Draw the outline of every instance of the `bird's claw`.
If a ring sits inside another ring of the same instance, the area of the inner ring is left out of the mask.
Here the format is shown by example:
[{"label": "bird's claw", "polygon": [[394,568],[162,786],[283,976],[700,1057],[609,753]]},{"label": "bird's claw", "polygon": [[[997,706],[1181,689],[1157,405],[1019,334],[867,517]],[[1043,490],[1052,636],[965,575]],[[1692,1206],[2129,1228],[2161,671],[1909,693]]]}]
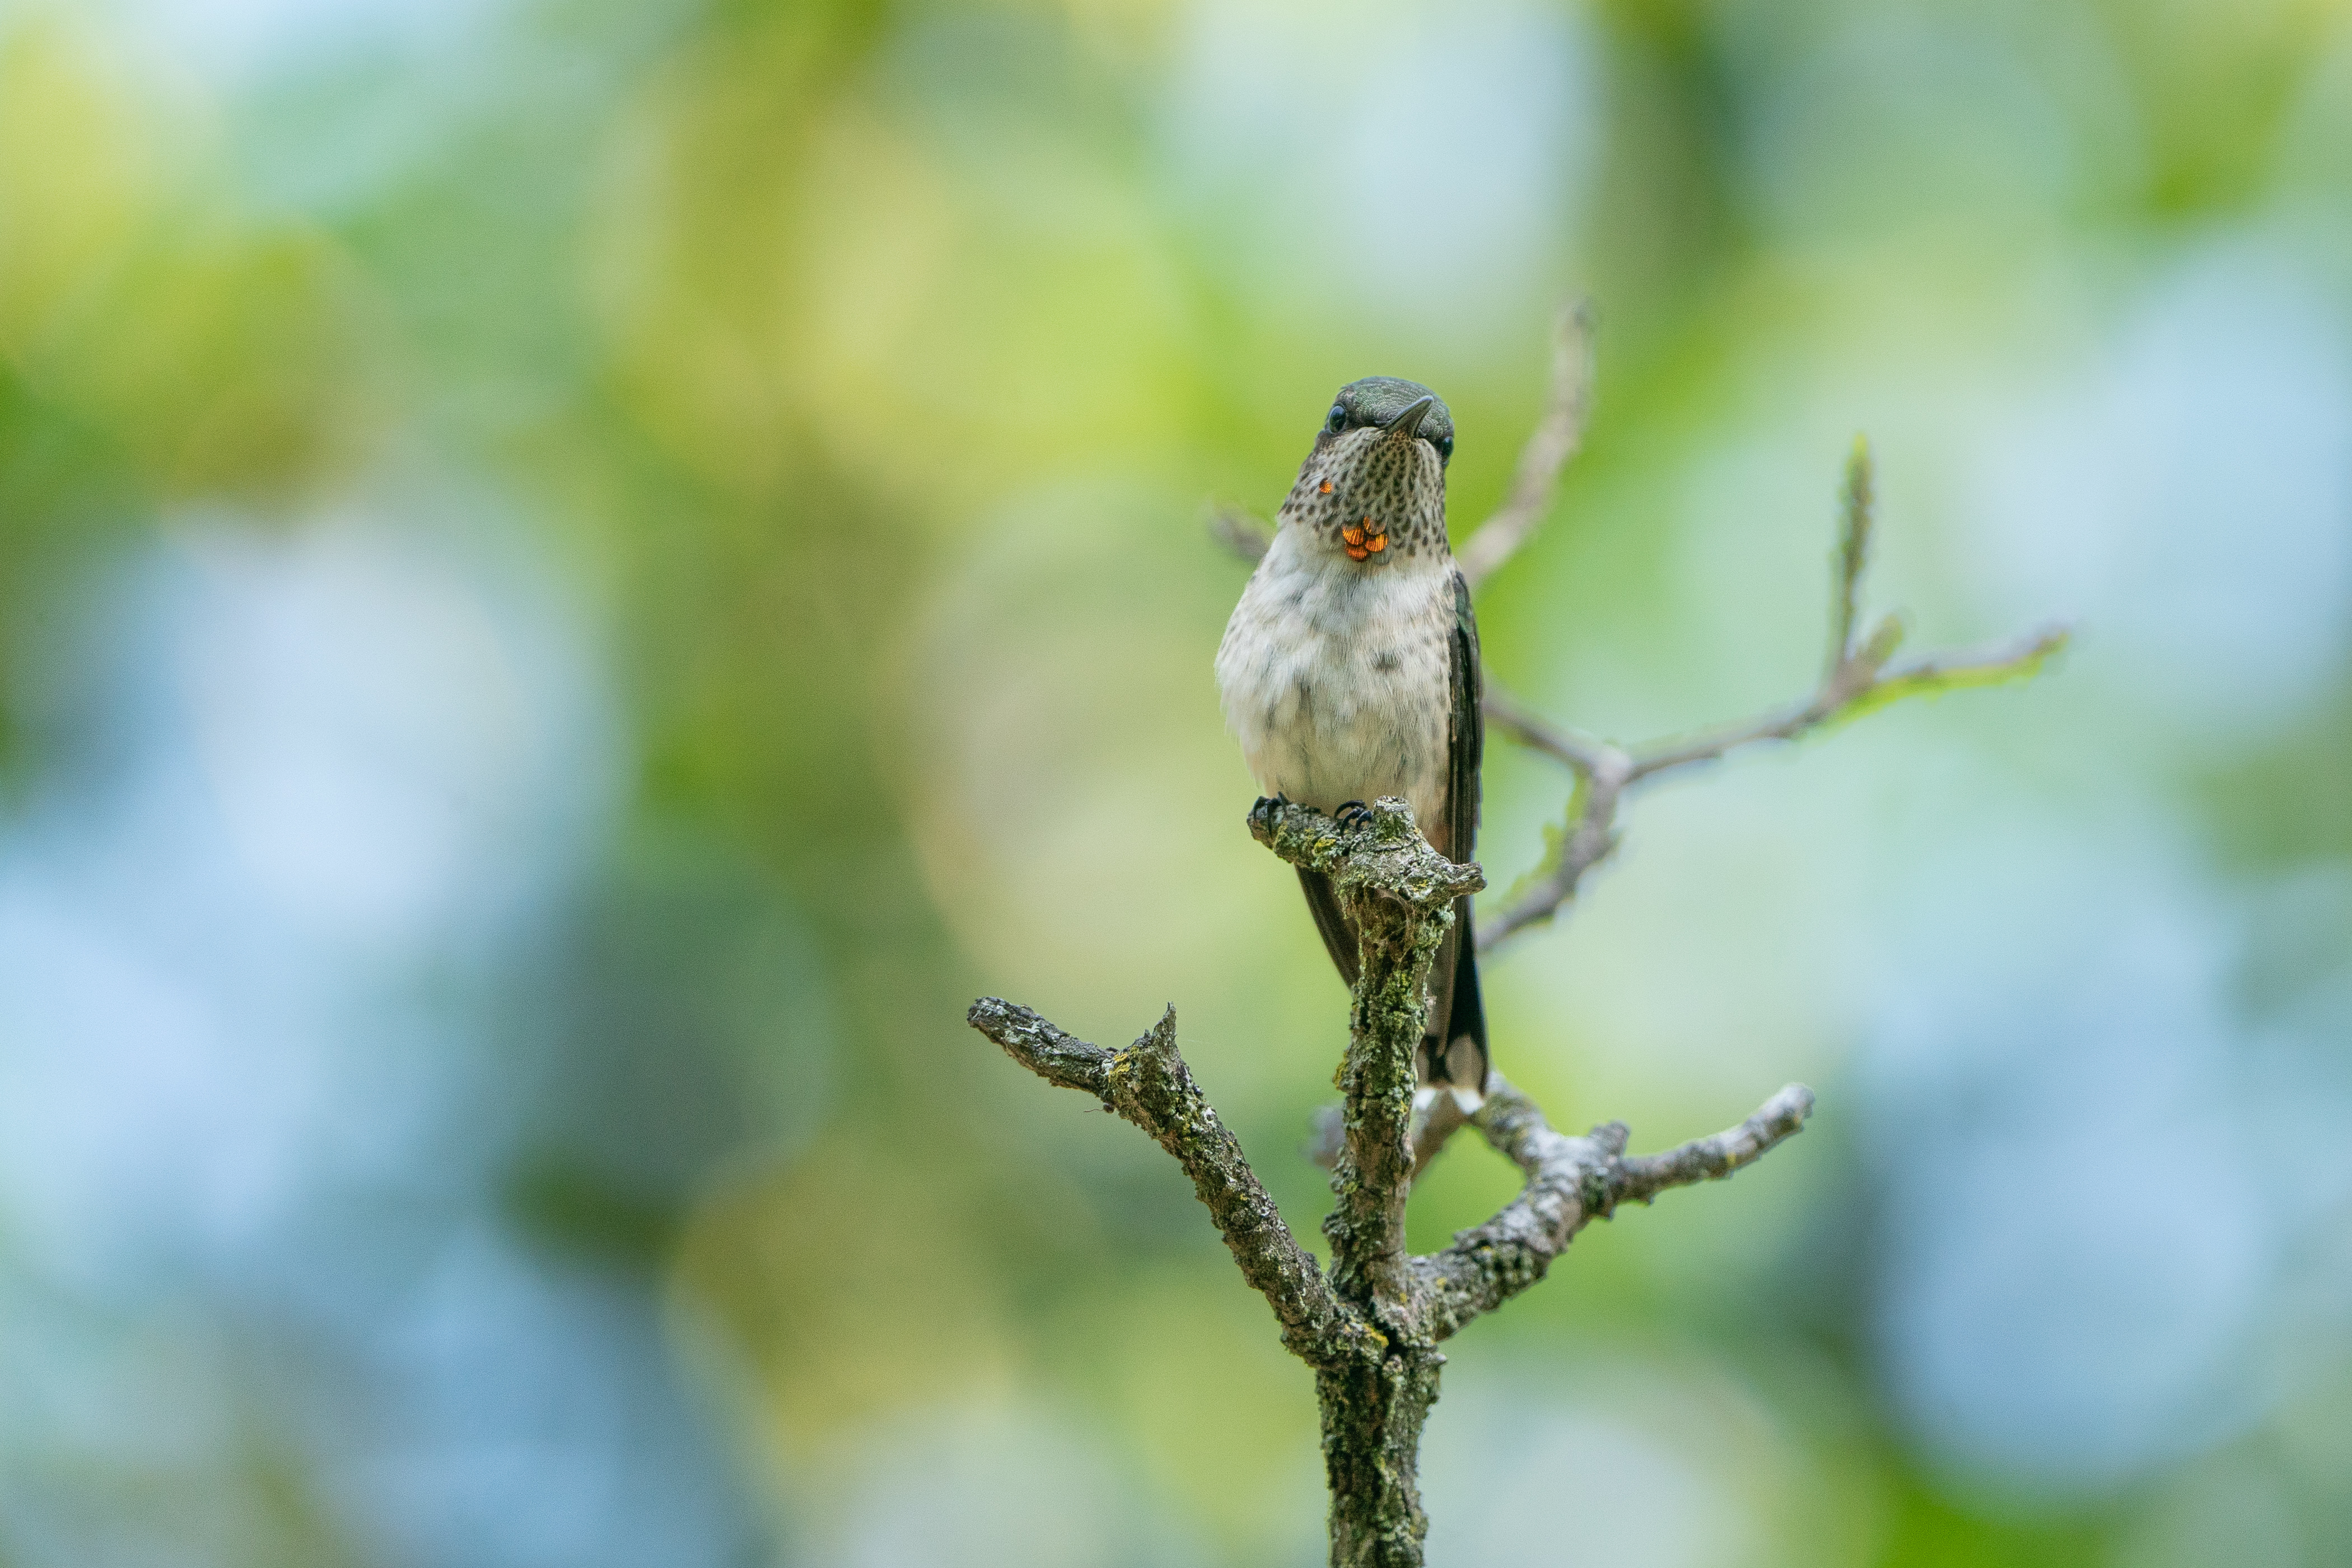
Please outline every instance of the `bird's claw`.
[{"label": "bird's claw", "polygon": [[1341,828],[1350,828],[1361,826],[1370,821],[1372,814],[1363,801],[1353,800],[1342,804],[1334,814],[1334,819]]},{"label": "bird's claw", "polygon": [[1275,816],[1283,808],[1292,804],[1281,793],[1271,796],[1259,796],[1251,808],[1248,818],[1251,822],[1263,824],[1270,828]]}]

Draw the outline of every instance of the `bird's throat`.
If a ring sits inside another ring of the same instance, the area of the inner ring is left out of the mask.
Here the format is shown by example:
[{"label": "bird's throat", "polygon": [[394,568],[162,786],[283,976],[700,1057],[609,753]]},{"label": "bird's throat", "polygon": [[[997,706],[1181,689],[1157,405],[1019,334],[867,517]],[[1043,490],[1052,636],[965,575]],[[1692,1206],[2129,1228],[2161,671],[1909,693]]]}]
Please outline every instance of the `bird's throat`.
[{"label": "bird's throat", "polygon": [[1346,552],[1351,560],[1361,562],[1385,552],[1388,546],[1386,524],[1368,515],[1359,522],[1344,526],[1340,531],[1340,537]]}]

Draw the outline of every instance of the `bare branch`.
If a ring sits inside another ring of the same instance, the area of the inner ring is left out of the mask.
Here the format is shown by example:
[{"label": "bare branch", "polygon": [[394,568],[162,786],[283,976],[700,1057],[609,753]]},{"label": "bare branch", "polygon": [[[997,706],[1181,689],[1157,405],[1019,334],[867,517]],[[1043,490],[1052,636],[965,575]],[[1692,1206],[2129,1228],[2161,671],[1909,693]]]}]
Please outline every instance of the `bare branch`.
[{"label": "bare branch", "polygon": [[1485,1106],[1475,1120],[1494,1148],[1520,1165],[1528,1179],[1522,1194],[1486,1224],[1462,1233],[1442,1252],[1415,1259],[1416,1282],[1422,1289],[1425,1330],[1440,1341],[1541,1279],[1553,1259],[1596,1213],[1606,1213],[1605,1177],[1623,1148],[1622,1124],[1611,1123],[1580,1139],[1556,1132],[1531,1101],[1494,1074]]},{"label": "bare branch", "polygon": [[[1313,1157],[1329,1166],[1336,1203],[1323,1227],[1333,1244],[1328,1274],[1297,1241],[1176,1051],[1173,1009],[1131,1047],[1115,1053],[1073,1038],[1034,1013],[992,998],[974,1004],[970,1021],[1048,1082],[1083,1090],[1149,1133],[1181,1162],[1247,1279],[1274,1306],[1286,1346],[1313,1366],[1322,1422],[1334,1563],[1418,1568],[1426,1525],[1415,1483],[1419,1434],[1438,1389],[1439,1342],[1537,1280],[1585,1224],[1672,1187],[1729,1175],[1801,1130],[1815,1103],[1809,1089],[1789,1085],[1738,1127],[1656,1155],[1627,1157],[1624,1125],[1606,1122],[1580,1139],[1557,1132],[1532,1102],[1496,1075],[1481,1110],[1466,1119],[1448,1095],[1414,1119],[1417,1058],[1429,1017],[1428,970],[1461,899],[1485,886],[1479,867],[1452,863],[1428,847],[1403,800],[1385,798],[1343,821],[1282,800],[1260,801],[1248,816],[1252,835],[1290,864],[1328,879],[1359,945],[1349,1042],[1339,1076],[1343,1102],[1319,1120]],[[1568,766],[1577,782],[1548,860],[1500,912],[1480,918],[1482,952],[1556,914],[1619,842],[1617,818],[1626,794],[1649,781],[1760,742],[1792,740],[1893,700],[2031,676],[2066,643],[2061,627],[1987,650],[1892,663],[1904,627],[1890,616],[1864,632],[1860,589],[1872,542],[1874,488],[1867,447],[1858,441],[1847,468],[1832,576],[1828,651],[1819,686],[1806,700],[1746,722],[1635,749],[1550,723],[1486,679],[1484,710],[1492,727]],[[1580,444],[1592,391],[1591,319],[1581,306],[1562,316],[1554,342],[1551,399],[1525,447],[1506,504],[1466,539],[1458,564],[1473,583],[1488,576],[1528,542],[1550,509],[1559,473]],[[1524,1191],[1492,1218],[1430,1258],[1408,1256],[1403,1215],[1411,1183],[1462,1126],[1474,1125],[1525,1173]],[[1211,531],[1244,562],[1264,557],[1272,530],[1241,509],[1215,508]]]},{"label": "bare branch", "polygon": [[1416,1121],[1412,1131],[1414,1174],[1416,1180],[1435,1158],[1454,1133],[1471,1123],[1470,1114],[1463,1111],[1452,1094],[1438,1094],[1431,1100],[1426,1110]]},{"label": "bare branch", "polygon": [[1260,800],[1249,814],[1248,826],[1257,840],[1291,865],[1331,876],[1343,899],[1351,891],[1375,893],[1431,914],[1447,910],[1455,898],[1485,888],[1483,870],[1475,864],[1456,864],[1435,852],[1418,831],[1410,805],[1398,797],[1381,797],[1349,826],[1318,811],[1284,800]]},{"label": "bare branch", "polygon": [[[1088,1093],[1110,1108],[1109,1069],[1118,1054],[1068,1035],[1033,1010],[992,997],[979,998],[968,1011],[967,1023],[999,1044],[1013,1058],[1055,1085]],[[1171,1007],[1161,1022],[1173,1016]]]},{"label": "bare branch", "polygon": [[1720,760],[1735,750],[1768,742],[1790,742],[1905,698],[2030,678],[2066,645],[2070,633],[2063,626],[2049,627],[1992,649],[1931,657],[1887,668],[1904,633],[1898,617],[1886,616],[1857,643],[1859,583],[1867,563],[1873,524],[1874,482],[1868,445],[1858,440],[1846,470],[1839,544],[1834,553],[1830,647],[1822,682],[1807,699],[1748,721],[1637,748],[1622,748],[1550,725],[1487,685],[1485,710],[1499,731],[1566,763],[1580,779],[1551,860],[1501,912],[1479,919],[1479,951],[1488,953],[1520,931],[1549,921],[1575,896],[1582,875],[1615,848],[1615,815],[1625,793],[1664,773]]},{"label": "bare branch", "polygon": [[1427,972],[1453,917],[1454,901],[1485,884],[1477,866],[1456,864],[1435,853],[1416,828],[1410,807],[1401,799],[1384,796],[1348,826],[1310,808],[1281,801],[1261,801],[1249,816],[1252,834],[1291,864],[1328,876],[1358,938],[1361,962],[1351,1016],[1351,1039],[1340,1070],[1341,1136],[1331,1180],[1337,1202],[1323,1228],[1332,1243],[1332,1282],[1340,1294],[1392,1313],[1403,1310],[1410,1286],[1403,1215],[1415,1163],[1410,1132],[1419,1049],[1427,1023]]},{"label": "bare branch", "polygon": [[[1251,833],[1289,863],[1329,878],[1359,937],[1360,968],[1333,1145],[1332,1266],[1327,1275],[1297,1244],[1232,1139],[1205,1101],[1175,1047],[1173,1009],[1129,1050],[1111,1052],[1070,1037],[1034,1013],[990,997],[972,1005],[971,1022],[1047,1081],[1087,1091],[1152,1136],[1181,1162],[1249,1282],[1269,1299],[1288,1347],[1314,1369],[1323,1432],[1334,1563],[1417,1566],[1426,1526],[1416,1483],[1419,1436],[1438,1387],[1439,1341],[1539,1278],[1578,1229],[1627,1196],[1646,1200],[1667,1186],[1729,1173],[1796,1130],[1812,1103],[1810,1092],[1791,1087],[1741,1128],[1643,1161],[1624,1159],[1625,1129],[1612,1122],[1580,1140],[1554,1133],[1535,1106],[1499,1078],[1472,1123],[1527,1173],[1525,1191],[1492,1220],[1431,1258],[1405,1252],[1404,1205],[1413,1174],[1464,1120],[1449,1096],[1416,1128],[1412,1115],[1416,1059],[1428,1016],[1427,972],[1460,898],[1483,885],[1478,867],[1450,862],[1425,843],[1404,801],[1385,797],[1345,822],[1282,800],[1260,801],[1248,816]],[[1622,755],[1598,769],[1612,789],[1622,784]]]},{"label": "bare branch", "polygon": [[1843,496],[1843,524],[1835,558],[1836,571],[1833,582],[1832,633],[1824,681],[1832,680],[1853,652],[1853,636],[1857,618],[1857,588],[1867,560],[1874,508],[1873,471],[1866,438],[1858,436],[1849,459]]},{"label": "bare branch", "polygon": [[1503,506],[1481,524],[1456,553],[1457,565],[1474,587],[1503,564],[1530,539],[1550,510],[1559,474],[1581,446],[1593,391],[1593,321],[1590,301],[1580,300],[1561,310],[1555,326],[1549,394],[1543,415],[1523,447],[1510,490]]},{"label": "bare branch", "polygon": [[1342,1307],[1314,1258],[1294,1237],[1234,1138],[1202,1095],[1176,1047],[1174,1008],[1125,1051],[1109,1051],[1069,1036],[1033,1011],[995,998],[982,998],[971,1007],[967,1020],[1022,1064],[1055,1085],[1084,1090],[1160,1142],[1181,1164],[1251,1286],[1265,1295],[1280,1322],[1286,1346],[1311,1362],[1327,1356],[1344,1326]]},{"label": "bare branch", "polygon": [[1764,742],[1797,740],[1811,731],[1907,697],[2029,678],[2065,645],[2072,634],[2064,626],[2050,626],[1991,649],[1927,658],[1882,673],[1876,667],[1894,644],[1891,619],[1805,703],[1748,723],[1636,753],[1631,780],[1637,782],[1667,771],[1720,759],[1734,749]]},{"label": "bare branch", "polygon": [[1496,914],[1480,916],[1476,931],[1479,952],[1488,953],[1524,929],[1549,921],[1577,895],[1582,875],[1613,852],[1621,837],[1615,826],[1616,813],[1632,776],[1630,757],[1612,747],[1593,772],[1581,779],[1570,803],[1570,819],[1559,838],[1550,862],[1508,906]]},{"label": "bare branch", "polygon": [[1839,717],[1851,718],[1879,706],[1910,697],[2001,684],[2030,679],[2071,642],[2072,629],[2064,625],[2050,625],[2012,641],[1977,650],[1922,658],[1887,670]]},{"label": "bare branch", "polygon": [[1501,689],[1491,672],[1482,668],[1483,711],[1489,723],[1528,747],[1549,754],[1580,774],[1591,775],[1623,754],[1615,746],[1544,720]]},{"label": "bare branch", "polygon": [[1210,533],[1234,557],[1253,565],[1265,555],[1271,543],[1272,530],[1265,522],[1245,509],[1232,505],[1217,504],[1213,506],[1207,524]]},{"label": "bare branch", "polygon": [[1626,1158],[1623,1152],[1628,1134],[1623,1123],[1604,1123],[1584,1137],[1569,1137],[1552,1129],[1534,1103],[1497,1077],[1480,1112],[1473,1120],[1493,1147],[1521,1167],[1528,1179],[1522,1194],[1487,1223],[1459,1234],[1444,1252],[1413,1260],[1428,1333],[1440,1341],[1537,1281],[1584,1226],[1596,1217],[1608,1217],[1621,1201],[1648,1201],[1665,1188],[1727,1175],[1800,1131],[1813,1107],[1813,1094],[1800,1084],[1784,1088],[1739,1127],[1655,1156]]},{"label": "bare branch", "polygon": [[[1559,475],[1581,446],[1593,390],[1593,324],[1591,302],[1580,300],[1562,310],[1555,325],[1549,390],[1545,410],[1522,448],[1510,489],[1503,505],[1478,526],[1455,553],[1458,568],[1474,586],[1499,567],[1530,539],[1549,512]],[[1272,528],[1246,509],[1222,504],[1212,506],[1208,531],[1231,554],[1251,564],[1262,558],[1270,543]]]},{"label": "bare branch", "polygon": [[1634,760],[1618,746],[1549,722],[1501,690],[1489,675],[1485,681],[1483,712],[1498,730],[1566,764],[1579,776],[1578,787],[1571,799],[1569,820],[1546,867],[1503,911],[1480,918],[1477,932],[1479,952],[1487,952],[1525,927],[1545,921],[1573,898],[1583,874],[1614,850],[1618,837],[1613,824],[1619,801],[1633,774]]},{"label": "bare branch", "polygon": [[1738,1127],[1686,1143],[1661,1154],[1623,1158],[1619,1163],[1612,1203],[1632,1201],[1649,1203],[1661,1190],[1723,1178],[1757,1160],[1780,1142],[1800,1131],[1816,1106],[1813,1092],[1802,1084],[1789,1084],[1773,1096]]}]

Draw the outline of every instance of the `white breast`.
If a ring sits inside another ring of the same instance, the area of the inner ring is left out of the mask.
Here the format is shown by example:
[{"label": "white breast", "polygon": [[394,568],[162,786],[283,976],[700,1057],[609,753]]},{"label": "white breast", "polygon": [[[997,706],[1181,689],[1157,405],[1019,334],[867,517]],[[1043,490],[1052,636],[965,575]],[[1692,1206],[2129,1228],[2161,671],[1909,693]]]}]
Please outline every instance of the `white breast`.
[{"label": "white breast", "polygon": [[1214,665],[1225,714],[1261,790],[1327,811],[1349,801],[1400,795],[1411,802],[1422,830],[1443,848],[1453,604],[1450,562],[1442,555],[1370,568],[1298,545],[1295,530],[1284,528],[1254,574],[1226,628]]}]

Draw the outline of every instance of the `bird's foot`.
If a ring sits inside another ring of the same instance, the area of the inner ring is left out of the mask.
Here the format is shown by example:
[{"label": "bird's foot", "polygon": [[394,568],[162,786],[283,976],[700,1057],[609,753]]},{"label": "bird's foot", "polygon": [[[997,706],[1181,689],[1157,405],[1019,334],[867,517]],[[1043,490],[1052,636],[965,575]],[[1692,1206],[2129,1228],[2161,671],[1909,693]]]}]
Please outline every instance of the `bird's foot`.
[{"label": "bird's foot", "polygon": [[1247,820],[1253,823],[1260,823],[1271,829],[1274,816],[1282,809],[1293,804],[1284,795],[1278,793],[1275,795],[1258,797],[1251,808]]},{"label": "bird's foot", "polygon": [[1356,827],[1370,822],[1372,814],[1363,801],[1353,800],[1342,804],[1334,814],[1334,820],[1343,828]]}]

